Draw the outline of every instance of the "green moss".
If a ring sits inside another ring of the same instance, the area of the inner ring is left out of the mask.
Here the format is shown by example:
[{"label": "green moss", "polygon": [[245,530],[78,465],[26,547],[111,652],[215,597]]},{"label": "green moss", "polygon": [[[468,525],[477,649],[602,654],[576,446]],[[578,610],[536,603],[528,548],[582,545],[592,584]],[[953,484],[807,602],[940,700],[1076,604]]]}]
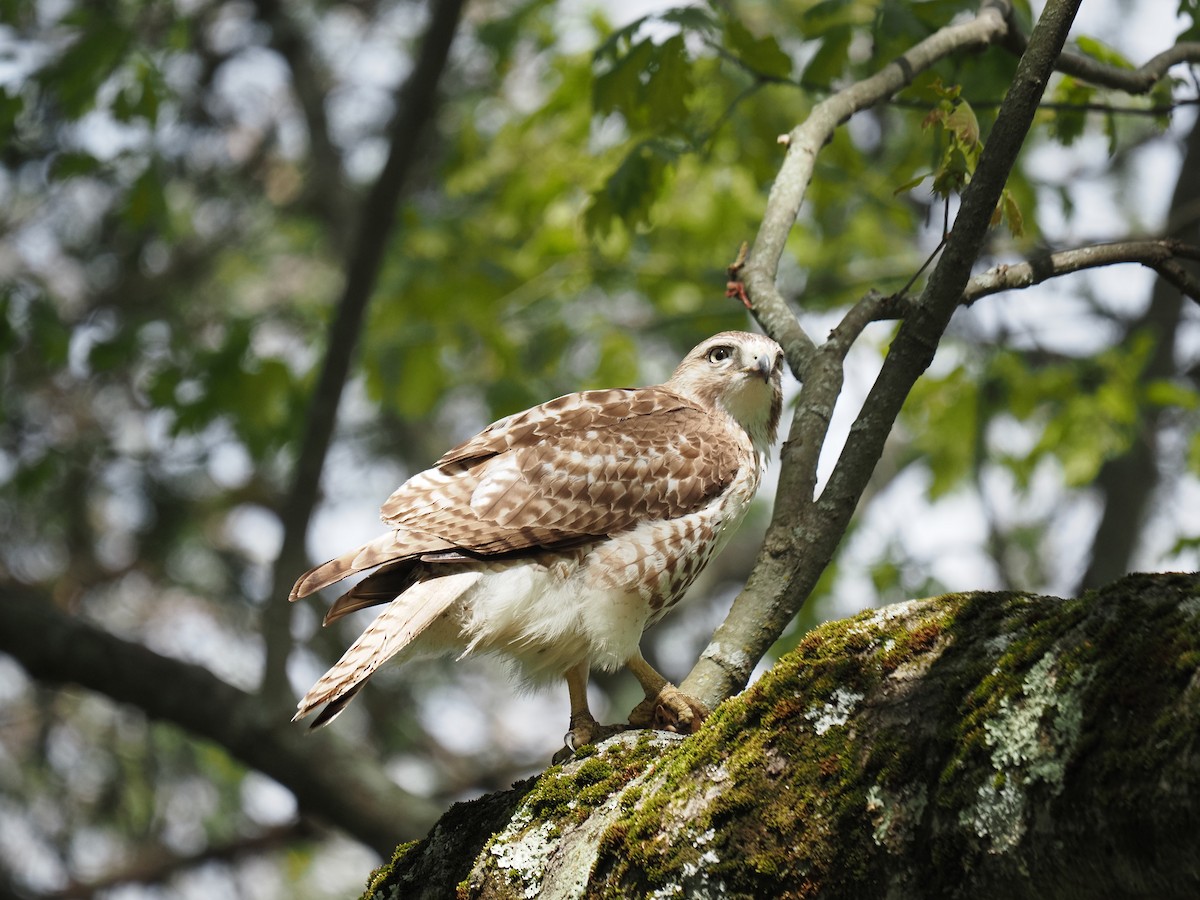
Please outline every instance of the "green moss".
[{"label": "green moss", "polygon": [[[859,704],[894,670],[915,663],[938,646],[950,614],[928,619],[910,634],[905,621],[894,622],[873,611],[816,629],[745,694],[719,706],[700,733],[672,752],[660,766],[644,799],[622,808],[623,815],[605,837],[591,883],[605,886],[599,897],[653,892],[716,893],[730,897],[799,896],[805,884],[819,885],[837,869],[837,879],[869,889],[876,880],[864,857],[831,844],[831,835],[869,827],[867,789],[879,772],[898,776],[913,764],[899,751],[904,742],[901,733],[883,735],[879,762],[857,750]],[[680,833],[663,838],[663,821],[682,822]]]},{"label": "green moss", "polygon": [[[816,629],[745,694],[721,705],[695,737],[665,744],[647,734],[583,751],[569,766],[550,768],[529,791],[497,840],[478,857],[494,874],[460,885],[460,896],[499,896],[541,888],[554,835],[584,837],[592,867],[586,896],[858,897],[953,894],[966,872],[994,869],[1023,841],[1044,839],[1031,830],[1071,818],[1084,788],[1101,792],[1105,808],[1139,816],[1155,798],[1121,794],[1129,771],[1170,773],[1196,739],[1191,729],[1200,692],[1191,687],[1200,657],[1200,583],[1195,576],[1157,576],[1161,602],[1136,578],[1073,601],[1008,593],[956,595],[874,611]],[[1163,804],[1188,781],[1160,776]],[[531,867],[517,869],[521,853]],[[908,873],[919,864],[922,881]],[[510,851],[503,865],[493,857]]]},{"label": "green moss", "polygon": [[408,853],[418,846],[419,841],[414,840],[397,846],[391,859],[373,871],[368,880],[364,894],[364,898],[371,898],[383,890],[384,885],[389,881],[394,868],[403,862]]}]

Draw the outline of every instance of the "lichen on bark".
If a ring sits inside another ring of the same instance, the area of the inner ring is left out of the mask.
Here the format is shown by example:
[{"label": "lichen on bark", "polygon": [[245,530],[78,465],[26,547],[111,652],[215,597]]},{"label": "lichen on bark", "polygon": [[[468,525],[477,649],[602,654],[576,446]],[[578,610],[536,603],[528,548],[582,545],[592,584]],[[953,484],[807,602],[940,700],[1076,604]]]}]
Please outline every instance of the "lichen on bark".
[{"label": "lichen on bark", "polygon": [[1200,716],[1200,577],[1193,575],[1130,576],[1105,589],[1071,600],[1012,593],[967,593],[903,603],[816,628],[746,692],[720,706],[699,733],[689,738],[627,732],[511,791],[453,808],[426,840],[410,848],[377,876],[368,897],[882,897],[983,895],[993,897],[1200,896],[1200,754],[1195,753]]}]

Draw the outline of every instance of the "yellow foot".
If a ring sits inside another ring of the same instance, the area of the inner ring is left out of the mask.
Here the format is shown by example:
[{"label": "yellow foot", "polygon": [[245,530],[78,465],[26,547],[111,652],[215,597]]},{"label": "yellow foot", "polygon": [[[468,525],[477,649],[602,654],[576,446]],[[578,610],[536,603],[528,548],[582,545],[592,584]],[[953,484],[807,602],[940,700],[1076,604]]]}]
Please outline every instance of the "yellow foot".
[{"label": "yellow foot", "polygon": [[651,728],[684,734],[690,734],[696,732],[710,712],[704,704],[668,683],[662,687],[656,696],[648,698],[634,708],[629,717],[630,726],[638,728]]},{"label": "yellow foot", "polygon": [[625,724],[600,725],[590,714],[583,714],[571,718],[571,729],[564,737],[564,745],[552,758],[552,764],[560,764],[571,758],[580,747],[600,741],[629,728]]}]

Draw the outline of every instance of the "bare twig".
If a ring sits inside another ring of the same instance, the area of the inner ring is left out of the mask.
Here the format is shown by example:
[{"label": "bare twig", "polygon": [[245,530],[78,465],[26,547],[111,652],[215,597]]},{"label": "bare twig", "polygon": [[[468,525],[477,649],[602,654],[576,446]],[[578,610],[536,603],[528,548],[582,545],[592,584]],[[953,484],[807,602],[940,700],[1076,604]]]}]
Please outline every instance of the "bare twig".
[{"label": "bare twig", "polygon": [[[1096,85],[1135,94],[1146,94],[1175,65],[1187,62],[1200,62],[1200,42],[1181,42],[1156,55],[1137,68],[1125,68],[1100,61],[1080,53],[1066,51],[1061,53],[1055,67],[1057,71]],[[1009,35],[1004,46],[1019,55],[1024,53],[1028,42],[1010,14],[1009,23]]]},{"label": "bare twig", "polygon": [[399,91],[396,114],[390,128],[390,149],[388,159],[365,201],[347,263],[344,286],[328,334],[325,358],[312,399],[291,485],[283,510],[284,539],[273,570],[272,588],[262,621],[267,653],[262,689],[267,703],[282,703],[287,691],[286,662],[291,649],[290,614],[286,587],[306,567],[305,539],[318,494],[318,484],[335,425],[337,411],[370,298],[374,290],[387,242],[391,239],[396,207],[417,156],[418,142],[434,113],[439,82],[460,17],[463,0],[440,0],[431,4],[432,16],[413,71]]},{"label": "bare twig", "polygon": [[1141,264],[1154,270],[1194,300],[1200,303],[1200,282],[1177,262],[1179,258],[1200,260],[1200,248],[1177,240],[1166,239],[1114,242],[1061,251],[1021,263],[999,265],[972,278],[962,294],[962,305],[969,305],[983,297],[1000,292],[1028,287],[1058,276],[1091,268],[1127,263]]}]

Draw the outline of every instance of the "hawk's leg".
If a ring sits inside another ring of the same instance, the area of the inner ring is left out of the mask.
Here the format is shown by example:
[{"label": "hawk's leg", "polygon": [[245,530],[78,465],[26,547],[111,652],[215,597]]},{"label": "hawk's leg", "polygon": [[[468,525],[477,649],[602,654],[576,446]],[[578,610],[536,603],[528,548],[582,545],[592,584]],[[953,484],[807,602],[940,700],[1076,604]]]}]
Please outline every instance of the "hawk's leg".
[{"label": "hawk's leg", "polygon": [[647,663],[639,651],[625,663],[644,688],[646,699],[635,707],[629,717],[630,726],[640,728],[650,728],[686,734],[694,733],[709,714],[708,708],[698,700],[684,693],[672,684]]},{"label": "hawk's leg", "polygon": [[587,700],[587,687],[589,675],[589,663],[585,660],[568,670],[566,674],[571,707],[570,730],[564,737],[564,746],[554,756],[552,760],[554,764],[562,763],[574,755],[576,749],[584,745],[594,743],[626,729],[624,724],[600,725],[591,714]]}]

